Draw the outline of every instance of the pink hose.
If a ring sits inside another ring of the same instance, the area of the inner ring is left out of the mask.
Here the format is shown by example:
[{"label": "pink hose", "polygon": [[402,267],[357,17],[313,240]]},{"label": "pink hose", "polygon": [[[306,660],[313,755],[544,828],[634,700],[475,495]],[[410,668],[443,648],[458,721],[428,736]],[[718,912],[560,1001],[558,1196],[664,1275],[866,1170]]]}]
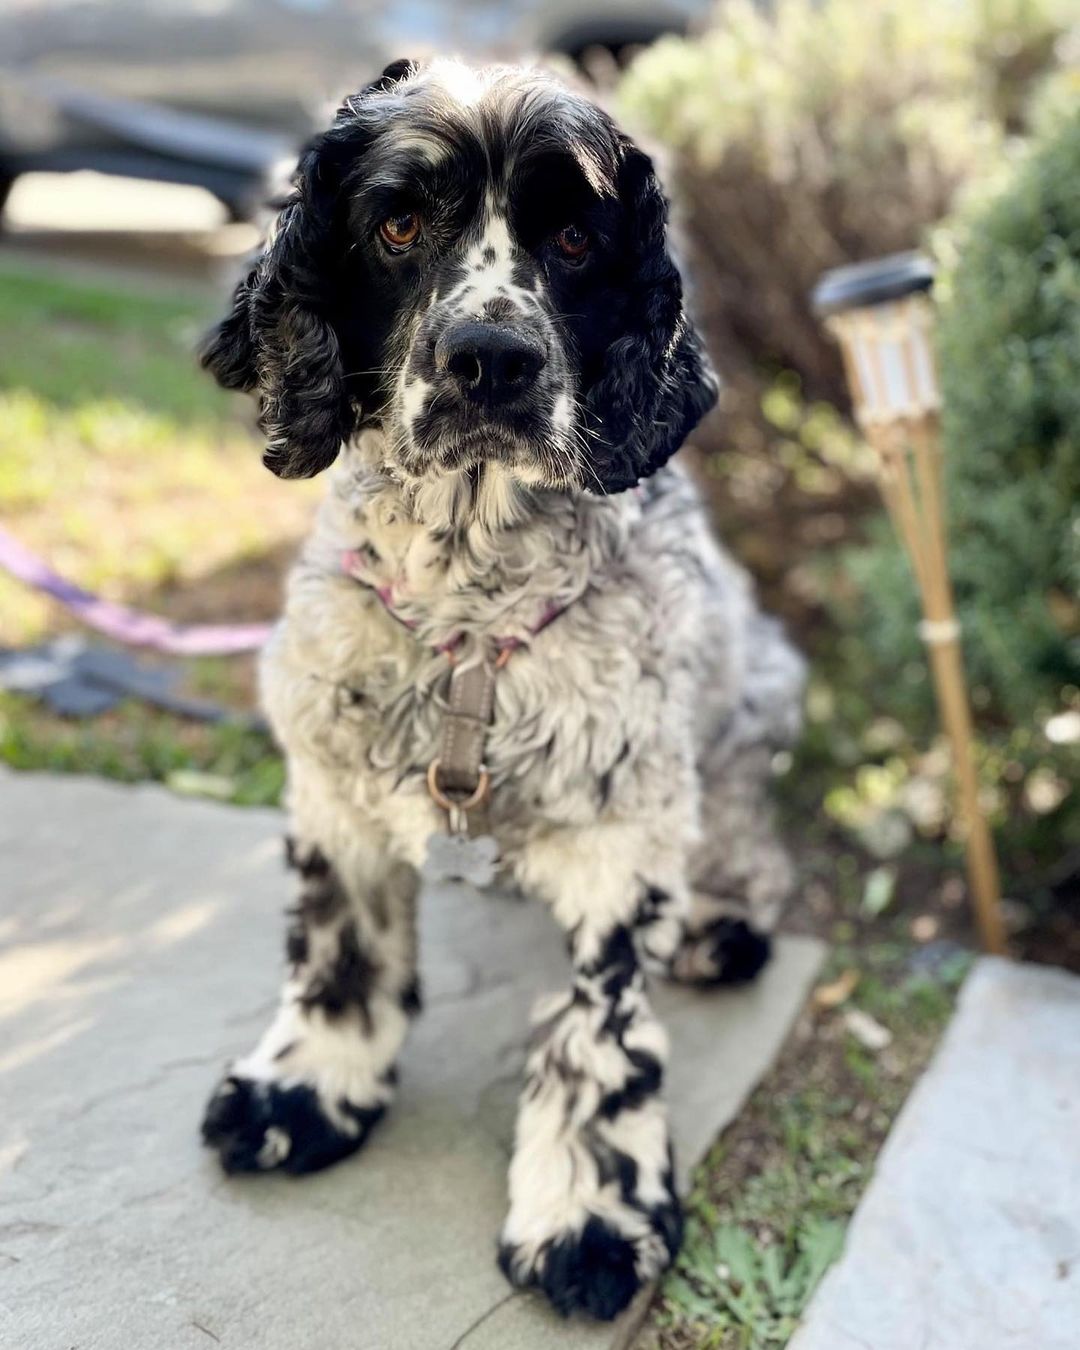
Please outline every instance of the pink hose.
[{"label": "pink hose", "polygon": [[265,643],[271,628],[269,624],[177,625],[159,617],[98,597],[60,576],[0,526],[0,567],[19,580],[57,600],[86,625],[117,641],[128,645],[152,647],[165,652],[185,656],[228,655],[257,650]]}]

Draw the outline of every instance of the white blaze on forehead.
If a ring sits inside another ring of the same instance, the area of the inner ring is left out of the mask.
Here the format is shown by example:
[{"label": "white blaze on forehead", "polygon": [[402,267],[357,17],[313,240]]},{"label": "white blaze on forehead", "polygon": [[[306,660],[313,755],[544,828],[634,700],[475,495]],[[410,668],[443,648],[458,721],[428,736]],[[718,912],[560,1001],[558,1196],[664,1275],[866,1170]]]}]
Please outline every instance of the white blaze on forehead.
[{"label": "white blaze on forehead", "polygon": [[513,282],[515,244],[505,217],[496,212],[489,206],[479,241],[468,249],[465,259],[466,275],[449,299],[458,302],[460,313],[481,318],[487,305],[500,297],[510,299],[523,311],[529,308],[530,294]]},{"label": "white blaze on forehead", "polygon": [[489,203],[486,211],[484,224],[480,240],[468,253],[467,262],[470,266],[480,267],[485,265],[485,256],[494,253],[496,265],[513,262],[514,245],[506,219]]}]

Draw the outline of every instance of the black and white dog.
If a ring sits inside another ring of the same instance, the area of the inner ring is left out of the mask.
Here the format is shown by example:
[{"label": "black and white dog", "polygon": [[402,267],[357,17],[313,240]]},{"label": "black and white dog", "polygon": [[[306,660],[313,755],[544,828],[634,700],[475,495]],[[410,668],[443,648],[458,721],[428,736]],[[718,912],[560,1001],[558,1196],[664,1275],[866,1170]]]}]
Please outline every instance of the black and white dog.
[{"label": "black and white dog", "polygon": [[311,476],[337,461],[316,527],[290,579],[285,613],[262,661],[263,702],[288,759],[291,864],[300,878],[281,1006],[256,1048],[233,1064],[210,1101],[202,1131],[228,1170],[319,1169],[359,1148],[390,1102],[407,1025],[420,1008],[414,923],[419,872],[430,835],[448,826],[425,781],[439,748],[452,672],[496,649],[513,655],[498,672],[483,754],[502,880],[542,899],[569,940],[571,986],[538,1007],[518,1118],[499,1262],[514,1284],[539,1286],[558,1309],[612,1317],[674,1257],[681,1229],[661,1082],[667,1041],[647,1002],[644,969],[706,984],[750,979],[768,958],[767,928],[792,879],[765,800],[771,758],[798,730],[803,664],[754,603],[745,575],[715,545],[691,482],[667,462],[715,399],[715,384],[683,309],[681,282],[666,245],[666,203],[649,159],[593,104],[537,70],[398,63],[340,108],[331,127],[305,151],[271,237],[204,351],[204,363],[224,385],[257,394],[268,466],[284,477]]}]

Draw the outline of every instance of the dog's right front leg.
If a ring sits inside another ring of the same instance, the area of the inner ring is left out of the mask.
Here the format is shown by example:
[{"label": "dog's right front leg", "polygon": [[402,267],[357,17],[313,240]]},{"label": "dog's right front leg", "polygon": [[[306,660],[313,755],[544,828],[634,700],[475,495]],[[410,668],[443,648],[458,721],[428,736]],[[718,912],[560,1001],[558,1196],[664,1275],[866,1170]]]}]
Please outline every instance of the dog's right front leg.
[{"label": "dog's right front leg", "polygon": [[660,1092],[668,1040],[649,1004],[634,934],[648,918],[648,934],[658,951],[669,952],[680,935],[685,892],[681,850],[662,825],[635,821],[553,832],[529,845],[520,867],[522,881],[550,901],[554,915],[567,934],[572,966],[572,988],[538,1004],[519,1110],[509,1180],[509,1210],[500,1241],[500,1264],[513,1285],[539,1288],[560,1312],[584,1311],[604,1320],[618,1315],[643,1285],[660,1275],[673,1259],[681,1239],[681,1212],[675,1191],[666,1107]]},{"label": "dog's right front leg", "polygon": [[296,1174],[322,1168],[359,1148],[392,1099],[396,1077],[395,1063],[412,1015],[419,1009],[415,943],[415,900],[418,887],[415,869],[389,859],[385,839],[361,820],[342,816],[339,809],[296,812],[286,854],[300,881],[300,898],[291,913],[286,943],[288,970],[277,1014],[252,1052],[233,1063],[210,1099],[202,1126],[204,1143],[216,1150],[227,1172],[282,1169]]}]

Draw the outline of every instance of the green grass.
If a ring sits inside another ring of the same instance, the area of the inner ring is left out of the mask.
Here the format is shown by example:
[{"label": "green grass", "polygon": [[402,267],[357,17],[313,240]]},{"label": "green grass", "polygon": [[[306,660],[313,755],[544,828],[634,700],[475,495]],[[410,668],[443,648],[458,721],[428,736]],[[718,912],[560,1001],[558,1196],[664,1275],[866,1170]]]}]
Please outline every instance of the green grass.
[{"label": "green grass", "polygon": [[[116,289],[34,267],[20,271],[0,262],[0,523],[68,578],[100,594],[184,621],[221,622],[265,619],[276,614],[282,566],[307,527],[318,487],[282,484],[263,469],[246,401],[227,395],[197,368],[192,348],[223,301],[174,289]],[[8,697],[0,705],[0,761],[19,768],[93,773],[126,781],[152,779],[245,802],[276,801],[281,783],[281,763],[265,738],[231,728],[199,726],[131,703],[104,717],[78,723],[56,717],[29,700]],[[0,645],[25,645],[76,626],[61,607],[0,573]],[[184,663],[185,690],[238,708],[251,707],[251,661],[236,659]]]},{"label": "green grass", "polygon": [[220,422],[236,411],[229,398],[198,370],[194,352],[199,337],[218,311],[211,297],[108,287],[47,274],[38,268],[15,270],[14,263],[0,263],[0,380],[5,388],[26,390],[53,407],[73,408],[114,399],[180,420]]},{"label": "green grass", "polygon": [[[897,936],[862,949],[838,949],[823,979],[829,981],[848,969],[860,974],[854,993],[840,1008],[807,1016],[800,1031],[749,1103],[698,1170],[688,1204],[686,1238],[678,1262],[665,1281],[639,1350],[769,1350],[786,1345],[822,1276],[841,1252],[846,1225],[871,1175],[875,1157],[914,1080],[925,1065],[949,1017],[968,959],[962,954],[944,961],[931,973],[910,972],[911,942]],[[873,1054],[847,1030],[844,1014],[852,1007],[869,1014],[893,1033],[892,1045]]]},{"label": "green grass", "polygon": [[[0,522],[74,581],[113,598],[157,608],[170,605],[179,618],[194,609],[200,619],[261,617],[274,612],[281,549],[303,534],[310,516],[313,488],[282,485],[262,468],[245,401],[222,393],[195,365],[193,343],[216,309],[211,301],[174,292],[119,291],[34,270],[19,274],[0,266]],[[0,575],[0,642],[28,642],[62,625],[59,609]],[[239,599],[214,579],[275,554],[266,585],[248,585]],[[257,607],[259,614],[235,612],[237,603]]]},{"label": "green grass", "polygon": [[184,794],[206,795],[243,805],[277,805],[285,776],[282,759],[266,735],[232,724],[206,725],[186,721],[135,702],[125,703],[112,712],[86,720],[71,720],[51,713],[25,697],[0,692],[0,761],[13,769],[88,774],[123,782],[159,781]]}]

